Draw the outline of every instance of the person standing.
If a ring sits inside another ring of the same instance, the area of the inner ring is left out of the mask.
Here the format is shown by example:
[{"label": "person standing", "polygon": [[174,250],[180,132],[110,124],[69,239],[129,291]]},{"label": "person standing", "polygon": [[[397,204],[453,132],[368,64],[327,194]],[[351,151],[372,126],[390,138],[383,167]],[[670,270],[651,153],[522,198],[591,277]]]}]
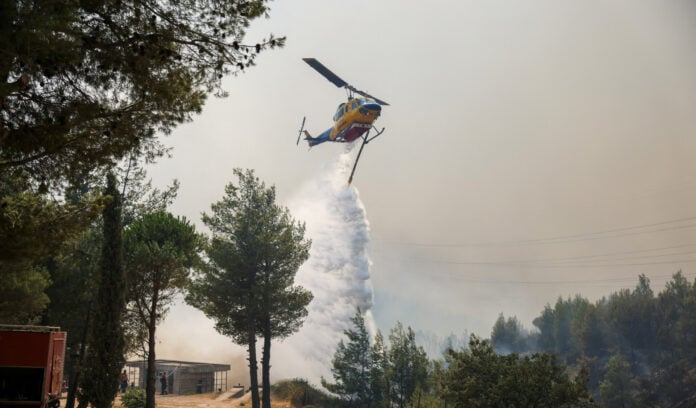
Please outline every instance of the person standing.
[{"label": "person standing", "polygon": [[161,395],[165,395],[168,394],[167,389],[167,375],[166,371],[162,371],[160,376],[161,390]]},{"label": "person standing", "polygon": [[124,369],[120,376],[120,391],[122,394],[125,393],[128,386],[128,376],[125,369]]}]

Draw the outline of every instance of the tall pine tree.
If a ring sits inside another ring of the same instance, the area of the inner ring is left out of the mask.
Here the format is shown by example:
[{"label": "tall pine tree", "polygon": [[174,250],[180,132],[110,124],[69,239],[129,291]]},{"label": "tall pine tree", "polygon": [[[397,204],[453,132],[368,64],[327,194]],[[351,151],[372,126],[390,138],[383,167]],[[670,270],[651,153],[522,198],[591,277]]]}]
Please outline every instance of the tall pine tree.
[{"label": "tall pine tree", "polygon": [[201,248],[202,241],[192,225],[184,218],[175,217],[171,214],[163,211],[157,211],[143,215],[133,223],[125,232],[124,243],[127,255],[125,261],[128,276],[129,312],[128,323],[143,330],[142,336],[146,347],[147,366],[146,383],[146,408],[155,408],[156,377],[155,355],[156,339],[155,335],[157,326],[164,317],[175,296],[188,284],[189,270],[200,263],[198,252]]},{"label": "tall pine tree", "polygon": [[258,391],[258,364],[256,352],[257,336],[262,335],[264,339],[263,374],[264,408],[270,408],[270,339],[278,337],[283,338],[297,330],[307,313],[306,308],[313,296],[302,287],[293,285],[295,275],[300,265],[307,259],[310,241],[304,239],[304,225],[291,218],[287,209],[276,204],[274,187],[267,188],[254,174],[252,170],[243,171],[236,168],[235,173],[239,180],[237,185],[231,183],[226,186],[224,199],[212,205],[212,214],[204,214],[203,221],[212,232],[213,236],[206,252],[210,262],[201,275],[191,285],[187,301],[216,321],[215,327],[220,333],[232,337],[235,342],[247,346],[253,408],[261,406]]},{"label": "tall pine tree", "polygon": [[359,309],[351,320],[354,327],[344,331],[344,335],[348,338],[346,343],[342,338],[338,345],[332,361],[332,373],[335,383],[330,383],[322,378],[322,385],[328,390],[337,395],[352,406],[369,407],[376,405],[372,398],[373,394],[371,390],[374,365],[374,355],[370,344],[370,340],[361,311]]}]

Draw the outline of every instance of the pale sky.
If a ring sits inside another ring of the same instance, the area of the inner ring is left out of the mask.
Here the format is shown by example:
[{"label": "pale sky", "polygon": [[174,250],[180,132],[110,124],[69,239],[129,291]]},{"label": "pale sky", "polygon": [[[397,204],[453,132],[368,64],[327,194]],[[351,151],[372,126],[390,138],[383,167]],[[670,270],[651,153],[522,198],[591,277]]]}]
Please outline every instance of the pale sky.
[{"label": "pale sky", "polygon": [[[228,99],[210,98],[203,113],[162,140],[173,149],[173,157],[153,167],[150,174],[159,186],[179,178],[182,187],[172,211],[200,224],[200,213],[222,197],[224,185],[232,180],[232,168],[253,168],[261,179],[276,186],[281,204],[286,204],[307,180],[342,152],[343,146],[327,143],[311,149],[294,145],[302,118],[307,116],[307,129],[316,134],[332,126],[331,115],[346,95],[301,61],[312,56],[353,85],[389,102],[376,124],[387,131],[366,148],[354,181],[370,223],[371,278],[374,290],[373,316],[379,329],[386,333],[397,321],[442,336],[472,332],[487,337],[498,314],[516,315],[527,329],[546,304],[577,293],[594,300],[622,288],[633,288],[641,272],[648,276],[656,293],[679,268],[692,280],[696,275],[696,106],[696,6],[686,1],[432,1],[428,2],[380,1],[279,0],[271,3],[270,19],[253,23],[246,38],[252,44],[269,33],[288,36],[286,48],[265,52],[247,73],[224,81]],[[167,321],[177,320],[175,307]]]}]

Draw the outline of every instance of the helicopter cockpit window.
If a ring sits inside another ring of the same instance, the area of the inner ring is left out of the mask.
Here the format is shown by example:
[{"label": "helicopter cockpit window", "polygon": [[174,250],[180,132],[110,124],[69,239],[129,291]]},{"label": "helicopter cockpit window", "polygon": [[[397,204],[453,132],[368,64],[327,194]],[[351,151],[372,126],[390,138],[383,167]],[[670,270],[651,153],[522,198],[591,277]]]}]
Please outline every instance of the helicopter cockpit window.
[{"label": "helicopter cockpit window", "polygon": [[338,107],[333,119],[336,121],[341,118],[344,112],[345,104],[343,103],[341,103]]}]

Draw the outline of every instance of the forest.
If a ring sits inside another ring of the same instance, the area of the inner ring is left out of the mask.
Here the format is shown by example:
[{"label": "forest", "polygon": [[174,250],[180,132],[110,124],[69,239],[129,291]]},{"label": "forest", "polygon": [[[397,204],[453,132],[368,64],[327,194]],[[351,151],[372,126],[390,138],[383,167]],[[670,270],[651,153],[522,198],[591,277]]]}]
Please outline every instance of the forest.
[{"label": "forest", "polygon": [[417,344],[413,330],[398,323],[390,332],[387,342],[379,331],[371,343],[360,312],[353,318],[354,328],[345,332],[345,340],[339,344],[333,359],[333,382],[324,381],[324,387],[341,397],[332,403],[338,406],[459,407],[539,406],[546,407],[693,407],[696,403],[696,281],[690,284],[681,271],[674,274],[661,292],[654,294],[647,276],[641,275],[634,290],[622,289],[593,303],[580,295],[565,299],[560,297],[552,307],[549,303],[533,321],[534,329],[526,330],[516,317],[498,316],[488,340],[472,334],[466,347],[447,347],[440,358],[429,359],[423,347]]},{"label": "forest", "polygon": [[553,353],[562,362],[572,368],[585,367],[589,373],[589,387],[593,396],[608,406],[692,406],[696,401],[696,281],[690,283],[679,270],[657,295],[650,286],[650,280],[644,275],[638,276],[638,282],[634,289],[623,289],[592,302],[578,294],[572,298],[559,298],[554,305],[548,304],[533,322],[536,330],[526,331],[515,316],[506,318],[501,313],[491,332],[491,344],[498,353]]}]

